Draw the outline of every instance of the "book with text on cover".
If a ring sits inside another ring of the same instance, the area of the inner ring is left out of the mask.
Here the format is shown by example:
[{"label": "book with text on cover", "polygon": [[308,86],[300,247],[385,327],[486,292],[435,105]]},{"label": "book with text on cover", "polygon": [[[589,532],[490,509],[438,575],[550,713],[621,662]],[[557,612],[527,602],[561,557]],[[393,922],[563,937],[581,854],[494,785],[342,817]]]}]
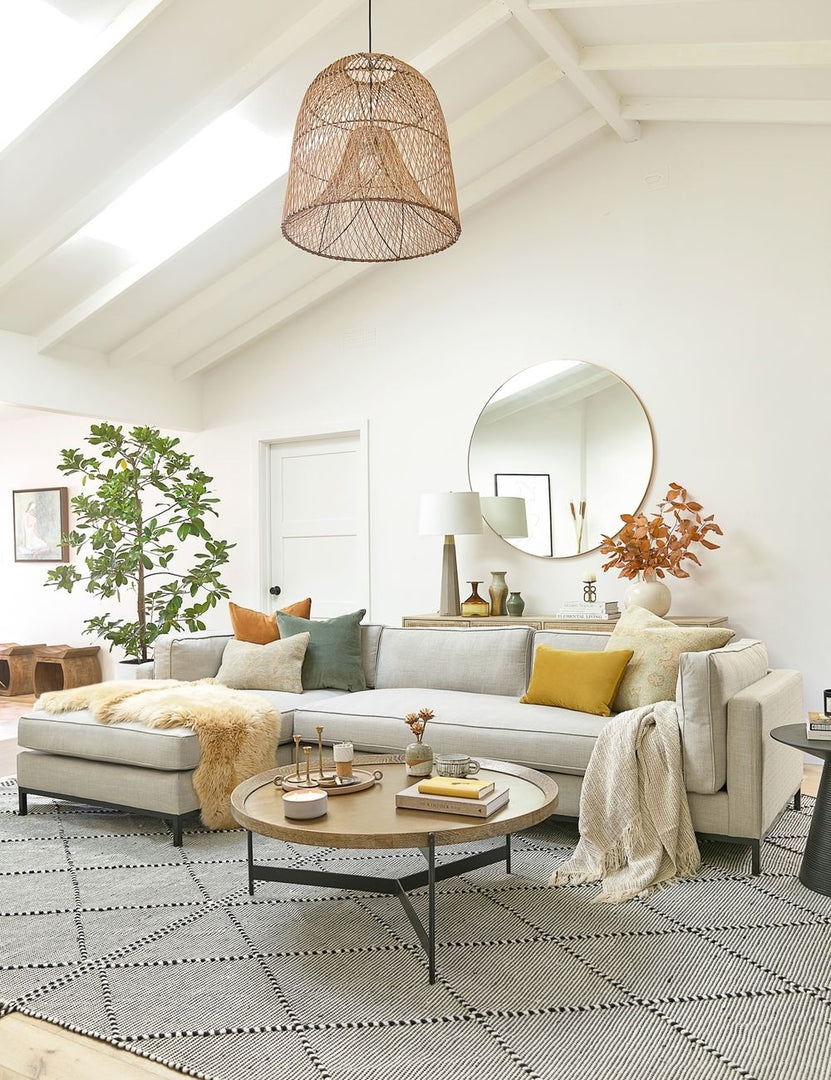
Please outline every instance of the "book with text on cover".
[{"label": "book with text on cover", "polygon": [[397,808],[424,810],[433,812],[457,814],[467,816],[488,817],[508,802],[510,793],[508,788],[497,790],[480,799],[439,795],[420,792],[418,782],[396,794],[396,804]]},{"label": "book with text on cover", "polygon": [[806,727],[807,738],[820,740],[824,739],[831,740],[831,717],[819,712],[809,712]]},{"label": "book with text on cover", "polygon": [[480,799],[486,797],[494,791],[495,785],[493,781],[487,781],[483,779],[438,776],[420,781],[418,785],[419,792],[425,794]]}]

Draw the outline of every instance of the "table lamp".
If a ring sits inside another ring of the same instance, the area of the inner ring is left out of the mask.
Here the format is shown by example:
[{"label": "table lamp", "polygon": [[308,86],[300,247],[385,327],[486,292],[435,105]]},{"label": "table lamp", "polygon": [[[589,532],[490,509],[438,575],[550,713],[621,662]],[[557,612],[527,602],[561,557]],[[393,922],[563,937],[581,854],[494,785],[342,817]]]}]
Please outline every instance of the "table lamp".
[{"label": "table lamp", "polygon": [[440,615],[459,615],[461,610],[454,535],[482,533],[481,507],[479,494],[474,492],[425,493],[421,497],[419,532],[423,535],[444,535],[441,588]]},{"label": "table lamp", "polygon": [[511,538],[524,538],[528,536],[528,531],[525,499],[520,497],[502,496],[482,496],[481,501],[482,515],[486,522],[497,534],[506,539]]}]

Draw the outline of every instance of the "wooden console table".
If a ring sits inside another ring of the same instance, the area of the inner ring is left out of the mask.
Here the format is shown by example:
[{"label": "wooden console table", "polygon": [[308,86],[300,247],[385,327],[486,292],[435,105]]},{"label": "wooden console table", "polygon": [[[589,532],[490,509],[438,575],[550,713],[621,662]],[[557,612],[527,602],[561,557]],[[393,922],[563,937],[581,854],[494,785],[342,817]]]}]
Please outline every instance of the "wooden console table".
[{"label": "wooden console table", "polygon": [[[539,630],[572,630],[588,632],[597,631],[612,631],[615,627],[618,620],[594,619],[560,619],[552,615],[494,616],[478,617],[444,616],[436,614],[428,614],[402,617],[402,627],[454,627],[458,628],[473,627],[488,629],[494,629],[512,626],[526,626]],[[667,621],[679,626],[695,626],[710,627],[727,625],[727,616],[679,616],[666,617]]]},{"label": "wooden console table", "polygon": [[44,643],[33,645],[22,645],[15,643],[0,644],[0,690],[0,696],[13,697],[32,694],[34,690],[35,651],[44,647]]},{"label": "wooden console table", "polygon": [[44,692],[71,688],[101,682],[102,677],[98,655],[101,647],[95,646],[76,648],[65,645],[36,647],[34,655],[34,692],[39,694]]}]

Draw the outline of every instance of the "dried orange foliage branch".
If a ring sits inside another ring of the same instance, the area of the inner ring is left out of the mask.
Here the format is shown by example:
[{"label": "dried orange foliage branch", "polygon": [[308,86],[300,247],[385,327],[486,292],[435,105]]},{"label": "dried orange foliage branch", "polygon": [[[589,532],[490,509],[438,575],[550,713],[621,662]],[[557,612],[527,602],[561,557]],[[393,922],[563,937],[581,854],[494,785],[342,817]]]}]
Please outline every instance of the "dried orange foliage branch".
[{"label": "dried orange foliage branch", "polygon": [[435,717],[433,711],[427,708],[421,708],[418,713],[411,713],[406,715],[404,719],[419,743],[421,743],[427,723]]},{"label": "dried orange foliage branch", "polygon": [[647,571],[662,579],[666,573],[684,579],[690,576],[681,563],[688,559],[700,566],[700,560],[690,548],[695,543],[709,549],[716,549],[720,546],[707,538],[709,534],[723,535],[722,530],[714,521],[714,515],[702,517],[702,505],[689,499],[687,490],[678,484],[670,483],[665,499],[658,503],[658,513],[650,517],[643,513],[635,515],[621,515],[624,526],[614,539],[603,535],[599,553],[612,557],[602,566],[602,570],[617,569],[620,577],[633,579],[641,572]]}]

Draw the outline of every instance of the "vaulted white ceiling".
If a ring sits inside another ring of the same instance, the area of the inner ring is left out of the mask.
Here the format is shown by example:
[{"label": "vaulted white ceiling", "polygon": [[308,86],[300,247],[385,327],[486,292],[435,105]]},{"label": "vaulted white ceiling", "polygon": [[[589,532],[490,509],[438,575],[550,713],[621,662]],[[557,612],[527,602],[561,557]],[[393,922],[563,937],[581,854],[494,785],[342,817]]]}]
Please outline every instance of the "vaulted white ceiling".
[{"label": "vaulted white ceiling", "polygon": [[[15,23],[15,11],[47,9],[46,0],[4,0],[0,5],[0,38],[34,90],[21,98],[0,156],[0,329],[27,336],[40,354],[71,364],[96,362],[116,369],[165,368],[182,381],[197,376],[356,277],[382,268],[332,262],[294,249],[279,233],[288,145],[300,99],[314,75],[334,59],[367,48],[367,0],[50,0],[57,45]],[[604,131],[623,141],[638,140],[645,125],[673,122],[810,124],[831,127],[831,0],[418,0],[374,0],[373,49],[400,57],[427,74],[448,120],[463,225],[475,207]]]}]

